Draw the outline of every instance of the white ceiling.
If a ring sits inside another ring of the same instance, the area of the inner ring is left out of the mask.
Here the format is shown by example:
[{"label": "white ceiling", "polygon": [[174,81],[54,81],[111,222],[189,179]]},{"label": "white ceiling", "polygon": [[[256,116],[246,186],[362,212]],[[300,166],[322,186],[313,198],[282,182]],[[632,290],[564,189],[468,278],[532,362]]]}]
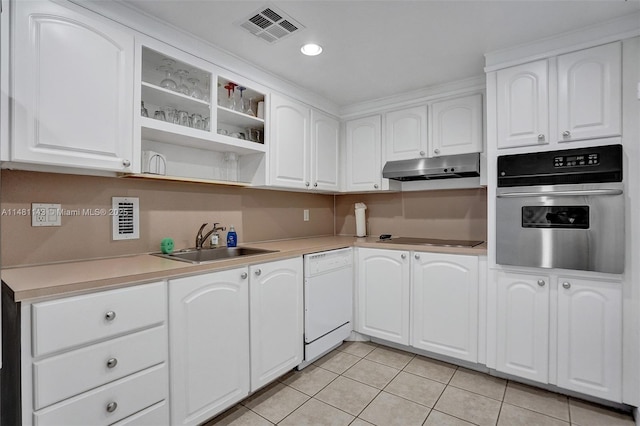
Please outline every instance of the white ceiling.
[{"label": "white ceiling", "polygon": [[[287,0],[283,1],[223,0],[121,0],[122,2],[184,30],[297,85],[308,89],[341,106],[384,97],[442,83],[477,76],[483,73],[484,53],[510,47],[612,19],[640,10],[640,0],[573,0],[569,1],[513,0],[489,1],[424,0],[420,1],[392,0],[365,1],[361,0]],[[233,24],[268,4],[273,5],[307,27],[273,44],[268,43]],[[299,51],[300,45],[312,41],[321,44],[325,51],[318,57],[304,57]]]}]

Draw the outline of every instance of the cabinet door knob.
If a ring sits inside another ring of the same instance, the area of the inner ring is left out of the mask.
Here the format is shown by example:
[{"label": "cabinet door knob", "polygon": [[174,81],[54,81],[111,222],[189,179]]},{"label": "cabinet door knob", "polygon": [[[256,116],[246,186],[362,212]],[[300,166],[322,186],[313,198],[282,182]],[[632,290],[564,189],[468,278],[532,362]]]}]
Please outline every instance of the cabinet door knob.
[{"label": "cabinet door knob", "polygon": [[249,275],[245,272],[244,271],[241,275],[241,279],[246,279],[248,276]]},{"label": "cabinet door knob", "polygon": [[571,285],[569,282],[564,282],[562,285],[563,288],[568,289],[572,286]]},{"label": "cabinet door knob", "polygon": [[105,319],[108,321],[113,321],[116,317],[116,313],[113,311],[107,311],[105,315]]},{"label": "cabinet door knob", "polygon": [[542,140],[541,141],[545,139],[545,135],[543,134],[539,134],[538,136],[538,140]]},{"label": "cabinet door knob", "polygon": [[118,404],[115,402],[111,402],[107,404],[106,409],[107,412],[112,413],[117,409]]},{"label": "cabinet door knob", "polygon": [[404,254],[401,254],[401,258],[404,259],[406,259],[406,254],[402,253]]},{"label": "cabinet door knob", "polygon": [[420,255],[418,254],[416,254],[414,255],[415,259],[420,259]]},{"label": "cabinet door knob", "polygon": [[315,182],[313,186],[315,187],[319,186],[318,185],[317,181],[316,184]]},{"label": "cabinet door knob", "polygon": [[377,189],[378,189],[379,185],[378,184],[374,184],[374,188]]},{"label": "cabinet door knob", "polygon": [[545,286],[545,284],[546,284],[544,280],[539,280],[538,279],[537,284],[541,287]]},{"label": "cabinet door knob", "polygon": [[434,149],[434,153],[437,154],[441,153],[440,152],[440,150],[438,149]]},{"label": "cabinet door knob", "polygon": [[425,154],[425,151],[421,151],[419,152],[420,156],[425,156],[426,152]]},{"label": "cabinet door knob", "polygon": [[117,366],[118,362],[117,358],[111,358],[107,360],[106,366],[111,369]]},{"label": "cabinet door knob", "polygon": [[571,136],[571,132],[567,130],[568,131],[564,131],[562,134],[563,137],[569,137]]},{"label": "cabinet door knob", "polygon": [[131,164],[130,160],[124,159],[122,162],[123,166],[125,167],[129,167]]},{"label": "cabinet door knob", "polygon": [[255,272],[256,277],[257,276],[261,275],[261,269],[257,269]]},{"label": "cabinet door knob", "polygon": [[305,182],[305,186],[308,187],[310,186],[310,182]]}]

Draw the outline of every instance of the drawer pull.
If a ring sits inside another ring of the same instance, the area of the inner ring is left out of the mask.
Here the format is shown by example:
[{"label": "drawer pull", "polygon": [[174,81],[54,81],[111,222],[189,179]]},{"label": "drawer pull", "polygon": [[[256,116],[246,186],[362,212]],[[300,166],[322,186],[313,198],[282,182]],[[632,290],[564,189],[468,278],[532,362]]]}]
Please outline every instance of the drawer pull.
[{"label": "drawer pull", "polygon": [[545,285],[546,284],[544,280],[538,280],[537,283],[540,287],[544,287]]},{"label": "drawer pull", "polygon": [[117,366],[118,362],[119,361],[115,358],[111,358],[106,362],[107,367],[111,369]]},{"label": "drawer pull", "polygon": [[116,313],[113,311],[107,311],[105,315],[105,319],[108,321],[113,321],[116,317]]},{"label": "drawer pull", "polygon": [[563,288],[565,289],[569,289],[571,288],[571,284],[568,282],[564,282],[562,285]]},{"label": "drawer pull", "polygon": [[109,402],[111,403],[107,404],[106,409],[107,412],[112,413],[117,409],[118,404],[115,402]]}]

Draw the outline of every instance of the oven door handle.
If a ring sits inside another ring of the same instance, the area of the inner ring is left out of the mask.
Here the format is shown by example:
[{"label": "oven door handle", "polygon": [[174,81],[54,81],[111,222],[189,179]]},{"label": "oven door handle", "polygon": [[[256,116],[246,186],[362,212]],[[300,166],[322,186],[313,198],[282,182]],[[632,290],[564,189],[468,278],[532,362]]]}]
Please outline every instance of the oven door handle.
[{"label": "oven door handle", "polygon": [[532,197],[537,197],[548,196],[553,197],[576,196],[611,196],[620,195],[624,192],[620,189],[594,189],[592,190],[572,190],[562,191],[540,192],[514,192],[498,194],[497,198],[509,198]]}]

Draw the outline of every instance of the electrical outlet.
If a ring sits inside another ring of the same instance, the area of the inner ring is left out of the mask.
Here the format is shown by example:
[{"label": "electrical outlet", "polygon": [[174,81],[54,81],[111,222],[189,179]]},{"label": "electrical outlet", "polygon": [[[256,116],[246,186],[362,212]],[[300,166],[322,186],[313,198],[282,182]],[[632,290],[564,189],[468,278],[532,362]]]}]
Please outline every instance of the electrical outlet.
[{"label": "electrical outlet", "polygon": [[56,226],[61,226],[61,204],[54,204],[32,203],[31,207],[32,225],[33,227]]},{"label": "electrical outlet", "polygon": [[303,220],[305,221],[309,221],[309,211],[308,209],[304,209],[303,214]]}]

